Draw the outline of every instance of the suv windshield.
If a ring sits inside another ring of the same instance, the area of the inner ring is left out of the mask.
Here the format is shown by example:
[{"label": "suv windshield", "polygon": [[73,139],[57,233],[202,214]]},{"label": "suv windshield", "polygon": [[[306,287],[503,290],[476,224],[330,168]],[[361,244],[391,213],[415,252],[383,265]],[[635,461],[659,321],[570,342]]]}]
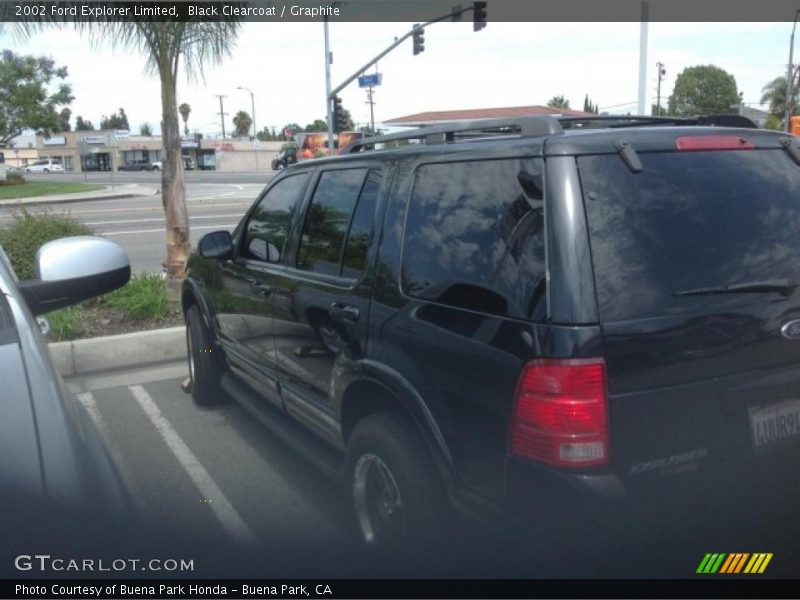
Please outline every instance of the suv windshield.
[{"label": "suv windshield", "polygon": [[[778,301],[782,298],[776,285],[765,287],[764,282],[800,282],[800,170],[783,150],[641,153],[642,173],[633,174],[616,154],[578,158],[589,226],[601,319],[611,321],[692,313],[702,308],[707,313],[711,301],[718,308],[753,301],[754,292],[773,293]],[[710,295],[696,293],[716,289],[729,293]]]}]

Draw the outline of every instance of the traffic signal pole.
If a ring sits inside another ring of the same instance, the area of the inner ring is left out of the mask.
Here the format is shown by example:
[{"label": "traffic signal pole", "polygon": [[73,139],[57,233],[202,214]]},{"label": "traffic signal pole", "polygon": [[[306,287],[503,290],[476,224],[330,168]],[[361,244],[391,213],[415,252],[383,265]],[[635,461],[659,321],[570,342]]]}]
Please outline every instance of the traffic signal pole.
[{"label": "traffic signal pole", "polygon": [[333,97],[355,80],[362,74],[410,37],[414,36],[415,32],[433,24],[447,20],[454,20],[464,13],[475,11],[477,6],[481,22],[480,26],[476,26],[475,31],[477,31],[485,26],[485,2],[476,2],[471,6],[464,8],[457,7],[449,13],[425,23],[416,25],[409,31],[397,39],[383,51],[372,59],[334,89],[330,88],[330,64],[328,20],[324,17],[325,33],[326,73],[326,82],[328,114],[328,128],[329,146],[333,154],[333,124],[331,116],[331,104]]},{"label": "traffic signal pole", "polygon": [[331,91],[331,77],[330,66],[332,62],[331,58],[329,39],[329,26],[327,16],[323,17],[324,25],[324,39],[325,61],[326,93],[327,117],[328,138],[329,156],[334,156],[334,147],[333,132],[334,126],[333,122],[331,105],[334,93],[336,93]]}]

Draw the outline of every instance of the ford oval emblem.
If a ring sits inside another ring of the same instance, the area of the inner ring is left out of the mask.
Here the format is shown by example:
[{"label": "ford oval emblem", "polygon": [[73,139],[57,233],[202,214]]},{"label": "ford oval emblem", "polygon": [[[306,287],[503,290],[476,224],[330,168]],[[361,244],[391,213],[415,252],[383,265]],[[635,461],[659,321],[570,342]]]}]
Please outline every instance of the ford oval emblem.
[{"label": "ford oval emblem", "polygon": [[781,329],[781,333],[785,338],[793,340],[800,339],[800,319],[795,319],[784,324]]}]

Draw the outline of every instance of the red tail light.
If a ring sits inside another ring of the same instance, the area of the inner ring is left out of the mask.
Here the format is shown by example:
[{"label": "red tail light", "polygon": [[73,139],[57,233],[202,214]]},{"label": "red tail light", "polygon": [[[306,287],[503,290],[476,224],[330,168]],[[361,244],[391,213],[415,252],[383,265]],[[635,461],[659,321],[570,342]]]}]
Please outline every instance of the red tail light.
[{"label": "red tail light", "polygon": [[565,360],[539,359],[525,365],[518,384],[510,436],[510,450],[514,455],[556,466],[578,468],[609,464],[608,408],[605,363],[602,358]]},{"label": "red tail light", "polygon": [[704,135],[702,136],[681,136],[676,139],[676,145],[678,150],[685,151],[726,150],[750,150],[755,148],[754,144],[745,138],[738,136],[714,135]]}]

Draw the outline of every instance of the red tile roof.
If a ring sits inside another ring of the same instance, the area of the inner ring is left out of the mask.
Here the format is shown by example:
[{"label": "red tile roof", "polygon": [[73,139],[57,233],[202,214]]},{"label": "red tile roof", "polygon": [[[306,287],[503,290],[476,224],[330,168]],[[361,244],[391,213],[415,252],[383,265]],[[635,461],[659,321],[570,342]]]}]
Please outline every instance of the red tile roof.
[{"label": "red tile roof", "polygon": [[591,113],[569,109],[562,109],[536,105],[530,106],[495,108],[490,108],[424,112],[400,117],[384,121],[384,124],[397,125],[412,125],[489,118],[504,118],[554,114],[559,115],[586,116]]}]

